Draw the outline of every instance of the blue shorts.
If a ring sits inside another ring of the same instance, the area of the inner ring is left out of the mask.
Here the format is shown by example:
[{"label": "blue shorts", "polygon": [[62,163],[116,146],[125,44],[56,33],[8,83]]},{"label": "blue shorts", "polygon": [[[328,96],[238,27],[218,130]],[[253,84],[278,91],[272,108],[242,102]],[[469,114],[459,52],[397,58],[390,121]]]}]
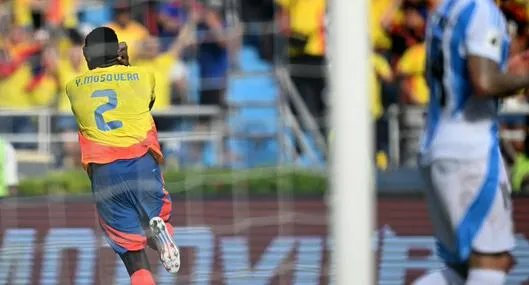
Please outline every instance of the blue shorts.
[{"label": "blue shorts", "polygon": [[[150,219],[154,217],[161,217],[165,222],[169,220],[172,208],[169,194],[165,189],[162,175],[158,164],[150,153],[142,157],[128,160],[121,160],[102,165],[90,165],[89,171],[100,224],[106,239],[116,253],[122,254],[128,251],[136,251],[144,249],[147,243],[145,231],[148,227]],[[169,223],[168,227],[171,233],[172,229]]]}]

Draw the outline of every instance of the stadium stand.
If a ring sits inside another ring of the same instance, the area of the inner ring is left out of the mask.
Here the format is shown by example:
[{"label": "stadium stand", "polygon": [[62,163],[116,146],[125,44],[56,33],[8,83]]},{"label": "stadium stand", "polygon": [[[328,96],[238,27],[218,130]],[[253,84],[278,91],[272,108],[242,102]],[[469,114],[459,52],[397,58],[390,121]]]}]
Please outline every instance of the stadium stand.
[{"label": "stadium stand", "polygon": [[[295,37],[301,37],[307,25],[285,22],[321,10],[321,4],[301,8],[292,3],[281,1],[266,0],[238,5],[228,1],[222,6],[202,0],[194,6],[187,1],[99,1],[56,0],[49,2],[58,7],[56,13],[49,13],[38,0],[26,6],[22,0],[1,2],[0,21],[4,32],[0,36],[0,88],[2,92],[0,132],[17,147],[22,165],[38,157],[39,163],[54,167],[73,167],[77,162],[68,162],[68,157],[76,154],[75,149],[68,153],[67,141],[75,142],[72,135],[58,132],[73,122],[61,101],[62,87],[68,67],[68,59],[78,38],[95,26],[116,23],[114,15],[128,13],[136,30],[159,38],[162,54],[178,33],[189,9],[206,9],[223,21],[224,36],[231,45],[226,46],[206,35],[212,29],[205,22],[194,46],[175,59],[181,67],[172,69],[168,76],[183,76],[186,82],[182,89],[175,80],[168,80],[171,104],[169,110],[156,113],[156,119],[165,138],[163,143],[164,151],[175,165],[206,167],[228,166],[242,168],[293,162],[303,167],[325,166],[326,140],[310,126],[312,121],[321,126],[325,118],[314,117],[314,111],[306,107],[305,92],[298,91],[299,79],[291,79],[288,58],[292,59],[293,37],[291,28],[297,29]],[[372,106],[377,136],[375,156],[378,168],[414,167],[428,94],[423,74],[424,56],[424,26],[434,0],[373,0],[370,7],[371,19],[370,26],[373,45]],[[201,47],[215,54],[214,44],[226,50],[229,60],[225,99],[226,113],[221,109],[209,127],[197,125],[198,114],[189,114],[201,100],[201,93],[215,78],[204,79],[204,67],[201,61]],[[515,156],[521,152],[526,128],[525,98],[515,98],[503,104],[509,114],[504,116],[502,134],[515,151]],[[511,29],[514,36],[512,54],[518,53],[529,45],[528,20],[528,4],[522,1],[504,1],[502,6],[511,24]],[[195,138],[190,140],[172,139],[189,133],[206,135],[197,143]],[[325,40],[324,34],[309,33],[310,41]],[[237,32],[238,19],[243,19],[244,31],[242,38]],[[273,27],[274,14],[279,17],[278,30]],[[306,52],[321,51],[313,44]],[[309,25],[330,24],[322,15],[322,22]],[[136,34],[121,28],[130,37]],[[139,39],[138,49],[145,44]],[[212,132],[219,134],[211,139]],[[310,111],[308,116],[302,109]]]}]

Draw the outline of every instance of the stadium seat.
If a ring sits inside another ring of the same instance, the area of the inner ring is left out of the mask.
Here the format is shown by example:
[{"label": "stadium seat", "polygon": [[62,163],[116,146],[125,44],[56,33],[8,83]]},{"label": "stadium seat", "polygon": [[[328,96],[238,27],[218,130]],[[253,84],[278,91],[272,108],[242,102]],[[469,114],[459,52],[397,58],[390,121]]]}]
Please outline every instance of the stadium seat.
[{"label": "stadium seat", "polygon": [[199,67],[196,61],[191,61],[186,64],[187,72],[188,94],[188,98],[191,103],[198,103],[199,96],[200,82]]},{"label": "stadium seat", "polygon": [[80,23],[94,27],[103,26],[112,20],[112,12],[111,8],[107,5],[96,5],[92,2],[91,5],[84,5],[84,7],[81,11],[80,16]]},{"label": "stadium seat", "polygon": [[276,100],[279,96],[279,88],[275,79],[271,76],[266,76],[263,75],[259,76],[254,76],[242,78],[233,78],[228,81],[228,102],[238,103],[251,102],[268,102]]},{"label": "stadium seat", "polygon": [[270,71],[272,70],[272,66],[264,61],[260,59],[258,52],[255,48],[246,46],[241,49],[240,55],[240,66],[242,71],[249,72]]},{"label": "stadium seat", "polygon": [[236,110],[232,111],[228,120],[231,130],[239,133],[243,133],[255,135],[265,133],[275,133],[278,129],[278,110],[274,107],[243,107]]}]

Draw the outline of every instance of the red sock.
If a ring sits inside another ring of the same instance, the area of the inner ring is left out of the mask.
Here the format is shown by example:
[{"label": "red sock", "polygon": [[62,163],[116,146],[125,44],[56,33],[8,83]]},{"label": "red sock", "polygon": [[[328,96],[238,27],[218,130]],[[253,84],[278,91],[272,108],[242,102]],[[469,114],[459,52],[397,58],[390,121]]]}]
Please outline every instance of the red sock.
[{"label": "red sock", "polygon": [[131,285],[156,285],[156,284],[150,271],[149,271],[145,269],[140,269],[132,274],[131,279]]},{"label": "red sock", "polygon": [[172,225],[168,222],[165,222],[166,227],[168,231],[172,238],[173,236],[174,238],[174,229]]}]

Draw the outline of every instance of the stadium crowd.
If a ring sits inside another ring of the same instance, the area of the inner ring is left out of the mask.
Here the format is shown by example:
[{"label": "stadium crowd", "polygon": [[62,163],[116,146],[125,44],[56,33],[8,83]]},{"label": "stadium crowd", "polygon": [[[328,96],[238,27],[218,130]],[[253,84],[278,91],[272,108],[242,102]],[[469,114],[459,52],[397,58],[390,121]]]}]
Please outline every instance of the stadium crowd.
[{"label": "stadium crowd", "polygon": [[[31,110],[38,108],[53,108],[60,113],[53,120],[53,131],[67,135],[75,131],[76,127],[64,89],[66,82],[87,69],[82,54],[83,37],[94,27],[107,25],[116,31],[120,40],[127,42],[132,64],[151,68],[156,75],[157,100],[153,110],[158,111],[168,110],[171,106],[190,103],[225,107],[225,96],[229,73],[239,70],[238,54],[242,46],[255,47],[262,59],[274,64],[288,64],[292,79],[310,112],[319,123],[321,132],[326,136],[325,117],[327,112],[326,87],[326,53],[327,0],[298,1],[288,0],[223,1],[209,0],[128,1],[76,0],[0,0],[0,109]],[[426,107],[429,97],[424,72],[426,56],[424,39],[427,16],[439,0],[370,0],[370,32],[373,50],[371,61],[371,109],[377,130],[376,163],[380,169],[388,168],[389,137],[388,132],[388,106],[397,105],[402,109]],[[510,23],[510,31],[513,36],[511,51],[513,56],[529,47],[529,4],[521,0],[502,0],[502,7]],[[529,152],[522,138],[505,145],[505,153],[514,166],[513,171],[523,178],[529,170]],[[36,124],[29,116],[3,117],[0,121],[0,133],[27,133],[36,131]],[[177,35],[192,13],[199,20],[194,40],[184,45]],[[80,165],[74,158],[79,157],[77,145],[65,143],[57,148],[64,159],[58,159],[69,166]],[[508,116],[503,119],[505,129],[526,131],[526,116]],[[179,120],[156,118],[160,130],[177,130]],[[193,92],[193,85],[189,76],[190,62],[198,66],[198,92]],[[510,106],[524,104],[525,96],[506,101]],[[403,140],[402,152],[415,143]],[[17,143],[16,148],[31,147],[29,143]],[[414,160],[414,151],[410,151],[409,160]]]},{"label": "stadium crowd", "polygon": [[[429,92],[424,75],[426,57],[425,44],[425,31],[428,15],[440,0],[371,0],[370,33],[373,46],[372,63],[372,114],[377,123],[377,162],[380,168],[387,167],[385,155],[388,151],[388,106],[399,106],[401,126],[408,134],[415,130],[413,138],[401,138],[402,165],[415,166],[418,147],[418,140],[425,123],[417,123],[423,120],[422,114],[418,116],[413,116],[411,110],[424,110],[429,100]],[[512,39],[511,46],[511,55],[515,55],[529,48],[529,2],[521,0],[507,0],[501,1],[501,7],[509,23],[509,27]],[[529,171],[529,161],[524,153],[524,140],[522,135],[522,139],[517,138],[504,141],[505,155],[513,167],[513,171],[517,177],[525,176]],[[525,134],[527,128],[525,115],[502,116],[503,130],[520,131]],[[518,96],[503,103],[511,107],[516,107],[526,103],[526,96]],[[515,188],[520,189],[521,182],[515,183]]]},{"label": "stadium crowd", "polygon": [[[153,111],[169,110],[172,105],[189,103],[225,107],[225,96],[229,72],[239,69],[238,56],[242,43],[257,49],[261,58],[270,63],[285,54],[285,58],[296,64],[311,64],[318,70],[308,81],[305,75],[293,76],[293,80],[302,94],[309,109],[316,118],[324,118],[326,106],[322,95],[325,85],[324,66],[325,40],[324,25],[326,0],[318,0],[306,2],[288,0],[224,1],[212,0],[184,0],[150,1],[115,0],[111,1],[93,0],[86,1],[72,0],[0,0],[0,109],[30,111],[39,108],[51,108],[59,112],[53,119],[54,132],[70,135],[75,131],[76,127],[64,89],[66,82],[87,70],[82,51],[84,36],[94,27],[105,25],[114,29],[120,40],[127,43],[132,64],[148,67],[155,73],[157,98]],[[0,133],[35,133],[37,124],[30,117],[14,116],[0,119]],[[198,22],[194,40],[184,46],[177,35],[189,17],[197,17]],[[78,161],[71,161],[78,156],[78,146],[74,143],[66,143],[57,146],[57,151],[66,157],[67,166],[79,165]],[[156,118],[159,130],[176,130],[179,120]],[[192,92],[193,79],[188,78],[190,66],[198,66],[198,92]],[[279,49],[276,43],[281,36],[273,33],[275,19],[279,24],[280,30],[285,39]],[[34,147],[33,143],[15,143],[17,149]],[[241,20],[246,30],[243,38]],[[196,128],[203,127],[200,120]],[[59,159],[61,166],[64,159]]]},{"label": "stadium crowd", "polygon": [[[184,103],[198,103],[206,105],[221,105],[226,87],[229,60],[236,57],[229,54],[237,48],[237,34],[225,30],[227,23],[221,2],[213,1],[202,3],[191,1],[88,1],[66,0],[0,0],[0,89],[1,93],[0,108],[19,110],[32,110],[36,108],[53,108],[62,114],[54,118],[54,128],[56,132],[74,132],[76,127],[64,89],[68,81],[87,70],[82,51],[84,36],[94,27],[106,25],[114,29],[121,40],[128,44],[130,58],[134,65],[143,66],[152,69],[155,74],[157,99],[153,111],[168,110],[172,105]],[[16,133],[35,132],[36,127],[29,117],[9,117],[1,120],[0,133]],[[188,59],[197,63],[200,71],[200,97],[188,98],[187,64]],[[184,46],[177,34],[192,12],[198,19],[196,36],[190,46]],[[173,130],[175,126],[174,120],[160,120],[157,125],[162,130]],[[76,145],[59,146],[63,150],[78,150]],[[28,145],[17,144],[18,149]],[[70,153],[71,158],[79,156],[74,153]],[[75,161],[70,165],[79,165]]]}]

